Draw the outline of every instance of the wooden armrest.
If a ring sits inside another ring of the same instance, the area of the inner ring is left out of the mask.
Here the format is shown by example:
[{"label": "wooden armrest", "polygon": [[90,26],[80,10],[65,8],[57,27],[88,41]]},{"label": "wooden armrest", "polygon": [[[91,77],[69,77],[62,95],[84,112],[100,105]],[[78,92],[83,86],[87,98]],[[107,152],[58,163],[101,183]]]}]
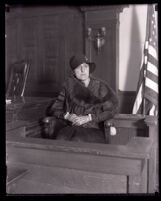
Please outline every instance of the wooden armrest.
[{"label": "wooden armrest", "polygon": [[56,121],[56,118],[54,117],[46,117],[40,120],[41,130],[41,136],[44,138],[50,138],[54,139],[55,138],[54,133]]},{"label": "wooden armrest", "polygon": [[49,117],[43,117],[45,118],[41,119],[41,122],[45,124],[45,123],[49,124],[50,122],[55,120],[55,117],[47,116]]},{"label": "wooden armrest", "polygon": [[113,119],[108,120],[104,122],[105,133],[108,139],[110,144],[126,144],[132,137],[137,136],[147,137],[148,135],[148,127],[145,122],[145,116],[141,115],[127,114],[116,114]]},{"label": "wooden armrest", "polygon": [[105,128],[112,127],[110,126],[119,127],[138,127],[138,126],[140,127],[141,126],[139,122],[141,122],[141,124],[144,122],[145,118],[146,117],[142,115],[126,114],[116,114],[113,119],[107,120],[104,122]]},{"label": "wooden armrest", "polygon": [[[111,120],[106,120],[104,123],[105,130],[106,130],[105,134],[108,135],[108,134],[112,136],[116,135],[117,134],[117,130],[115,126],[115,120],[113,119],[109,119]],[[106,137],[107,139],[107,136]]]},{"label": "wooden armrest", "polygon": [[107,129],[108,128],[114,125],[114,119],[112,119],[104,121],[104,125]]}]

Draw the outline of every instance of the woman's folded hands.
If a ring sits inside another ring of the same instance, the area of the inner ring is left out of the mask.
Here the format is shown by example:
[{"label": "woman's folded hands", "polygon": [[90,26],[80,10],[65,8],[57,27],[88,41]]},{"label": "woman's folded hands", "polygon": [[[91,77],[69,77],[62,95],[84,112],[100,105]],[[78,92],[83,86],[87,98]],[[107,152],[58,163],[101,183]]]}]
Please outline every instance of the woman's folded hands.
[{"label": "woman's folded hands", "polygon": [[90,120],[91,122],[91,117],[90,119],[89,115],[82,115],[84,116],[81,115],[79,116],[75,114],[71,114],[67,113],[65,116],[65,119],[73,123],[72,124],[72,125],[79,126],[89,122]]}]

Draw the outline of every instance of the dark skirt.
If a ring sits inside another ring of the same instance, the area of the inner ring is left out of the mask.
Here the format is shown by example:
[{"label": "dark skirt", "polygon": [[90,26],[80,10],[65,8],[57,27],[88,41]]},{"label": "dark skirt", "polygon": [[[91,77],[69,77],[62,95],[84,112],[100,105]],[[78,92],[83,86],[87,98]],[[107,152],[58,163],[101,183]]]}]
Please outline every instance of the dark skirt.
[{"label": "dark skirt", "polygon": [[73,126],[69,124],[65,121],[63,121],[57,120],[56,127],[55,126],[55,131],[56,139],[59,140],[66,140],[70,141],[85,142],[102,143],[106,143],[105,136],[104,132],[100,129],[92,128],[86,128],[79,126]]}]

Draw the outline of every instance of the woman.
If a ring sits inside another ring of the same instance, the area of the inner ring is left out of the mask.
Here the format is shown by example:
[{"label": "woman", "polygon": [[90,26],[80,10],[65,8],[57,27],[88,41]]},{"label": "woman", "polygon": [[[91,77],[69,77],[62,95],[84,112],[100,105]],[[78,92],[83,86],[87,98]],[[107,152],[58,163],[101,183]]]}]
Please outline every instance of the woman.
[{"label": "woman", "polygon": [[89,63],[87,58],[83,55],[75,55],[70,60],[70,66],[72,70],[73,75],[68,78],[64,84],[62,90],[57,98],[55,102],[50,109],[50,114],[56,118],[56,122],[54,135],[56,139],[63,140],[92,142],[105,143],[105,136],[102,125],[104,121],[112,118],[117,111],[118,107],[118,100],[115,93],[105,82],[95,78],[91,74],[95,68],[95,63]]}]

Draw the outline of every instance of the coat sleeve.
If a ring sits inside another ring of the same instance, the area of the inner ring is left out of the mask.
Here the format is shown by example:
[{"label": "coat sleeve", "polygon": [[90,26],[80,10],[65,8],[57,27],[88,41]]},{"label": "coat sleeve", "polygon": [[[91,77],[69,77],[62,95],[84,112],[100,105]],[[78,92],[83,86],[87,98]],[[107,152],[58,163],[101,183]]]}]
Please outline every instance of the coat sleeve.
[{"label": "coat sleeve", "polygon": [[[102,109],[97,112],[93,114],[91,114],[92,118],[92,121],[94,121],[98,123],[109,119],[112,119],[117,112],[118,114],[118,98],[116,94],[111,87],[107,86],[108,92],[107,100],[104,103],[104,107],[103,105]],[[100,89],[100,90],[104,90],[102,86]]]},{"label": "coat sleeve", "polygon": [[55,101],[52,105],[50,109],[50,115],[55,116],[57,118],[59,118],[64,119],[65,111],[65,97],[66,99],[65,92],[65,88],[63,88],[63,89],[59,94]]}]

